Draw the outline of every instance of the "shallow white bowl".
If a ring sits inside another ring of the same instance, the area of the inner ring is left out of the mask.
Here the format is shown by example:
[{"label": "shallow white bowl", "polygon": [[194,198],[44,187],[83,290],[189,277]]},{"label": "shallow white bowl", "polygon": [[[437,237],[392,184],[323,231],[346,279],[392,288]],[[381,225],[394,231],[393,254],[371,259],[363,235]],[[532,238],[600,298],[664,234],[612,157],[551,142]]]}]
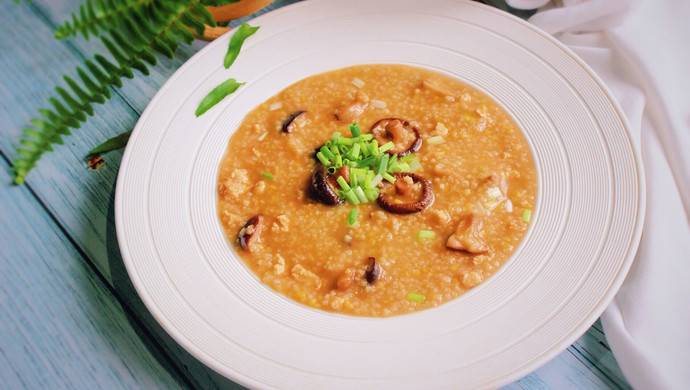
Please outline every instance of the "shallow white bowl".
[{"label": "shallow white bowl", "polygon": [[[639,149],[633,143],[623,113],[596,75],[575,55],[546,34],[516,18],[481,4],[454,0],[319,0],[298,3],[264,15],[249,23],[262,28],[246,41],[237,62],[227,71],[222,65],[230,35],[220,38],[194,56],[169,79],[143,113],[127,146],[118,178],[115,207],[118,238],[125,265],[142,300],[169,334],[193,355],[218,372],[243,385],[256,388],[307,389],[396,388],[448,389],[497,387],[521,378],[561,352],[589,328],[613,297],[632,263],[641,231],[644,207],[644,181]],[[216,183],[219,163],[232,133],[251,109],[294,82],[311,75],[338,68],[365,63],[400,63],[429,68],[451,75],[495,98],[515,119],[530,143],[538,169],[539,193],[531,227],[523,244],[497,274],[465,295],[436,309],[385,319],[351,317],[312,310],[287,299],[266,287],[244,266],[227,241],[216,215]],[[199,102],[214,86],[231,77],[248,83],[198,119],[193,114]]]}]

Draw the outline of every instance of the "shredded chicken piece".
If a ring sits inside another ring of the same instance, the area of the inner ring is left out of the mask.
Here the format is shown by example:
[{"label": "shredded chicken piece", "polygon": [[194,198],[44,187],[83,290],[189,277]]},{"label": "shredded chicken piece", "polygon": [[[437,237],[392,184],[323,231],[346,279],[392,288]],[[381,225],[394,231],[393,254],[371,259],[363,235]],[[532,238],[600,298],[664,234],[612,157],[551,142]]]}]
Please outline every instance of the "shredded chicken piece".
[{"label": "shredded chicken piece", "polygon": [[276,254],[276,264],[273,265],[273,272],[277,275],[279,275],[283,273],[285,269],[285,261],[283,257],[278,254],[277,256]]},{"label": "shredded chicken piece", "polygon": [[368,106],[369,102],[369,97],[365,93],[361,91],[357,91],[354,100],[346,103],[336,108],[335,115],[337,119],[343,122],[350,123],[355,122]]},{"label": "shredded chicken piece", "polygon": [[462,279],[462,283],[467,287],[470,288],[475,287],[483,282],[483,276],[479,273],[475,271],[471,271],[463,275]]},{"label": "shredded chicken piece", "polygon": [[430,212],[432,219],[433,223],[437,226],[442,226],[446,224],[450,221],[450,218],[448,214],[443,210],[435,209],[431,209]]},{"label": "shredded chicken piece", "polygon": [[350,288],[354,281],[355,273],[354,269],[348,267],[338,278],[336,282],[337,289],[341,291],[345,291]]},{"label": "shredded chicken piece", "polygon": [[442,136],[446,136],[448,133],[448,129],[445,125],[445,124],[441,122],[437,122],[435,129],[436,134]]},{"label": "shredded chicken piece", "polygon": [[484,238],[481,235],[482,220],[476,214],[466,214],[459,222],[453,235],[449,237],[446,243],[446,246],[451,249],[460,250],[475,254],[485,253],[490,249]]},{"label": "shredded chicken piece", "polygon": [[248,171],[245,169],[234,169],[229,178],[219,185],[219,193],[222,197],[228,195],[233,198],[237,198],[245,192],[250,187],[248,175]]},{"label": "shredded chicken piece", "polygon": [[322,285],[322,281],[320,277],[305,268],[299,264],[297,264],[292,268],[291,273],[292,277],[299,281],[306,283],[312,286],[316,289],[320,289]]},{"label": "shredded chicken piece", "polygon": [[441,83],[440,81],[432,79],[424,79],[422,82],[422,87],[427,89],[438,93],[445,96],[455,97],[455,92],[451,90],[446,86]]},{"label": "shredded chicken piece", "polygon": [[253,188],[252,191],[254,194],[258,194],[263,193],[266,187],[266,184],[263,180],[256,183]]},{"label": "shredded chicken piece", "polygon": [[278,216],[273,224],[272,229],[272,231],[278,232],[279,231],[288,232],[289,230],[289,218],[285,215],[284,214]]}]

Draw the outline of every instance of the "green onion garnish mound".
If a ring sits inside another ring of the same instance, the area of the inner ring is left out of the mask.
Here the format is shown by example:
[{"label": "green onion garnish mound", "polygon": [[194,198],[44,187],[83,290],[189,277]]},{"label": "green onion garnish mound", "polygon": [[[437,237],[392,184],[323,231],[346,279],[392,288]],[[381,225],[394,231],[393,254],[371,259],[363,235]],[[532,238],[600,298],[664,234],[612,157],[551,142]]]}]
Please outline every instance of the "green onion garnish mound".
[{"label": "green onion garnish mound", "polygon": [[413,152],[399,159],[396,153],[391,155],[387,152],[396,145],[391,141],[379,146],[377,140],[370,134],[362,134],[360,127],[357,123],[353,123],[348,126],[353,137],[345,137],[339,132],[335,132],[331,138],[317,150],[316,157],[320,163],[324,165],[331,175],[336,174],[342,166],[346,166],[349,170],[349,182],[342,176],[338,176],[337,181],[340,187],[338,195],[341,199],[345,199],[354,205],[375,201],[379,194],[378,184],[384,179],[393,184],[396,179],[390,174],[398,172],[411,172],[421,167]]}]

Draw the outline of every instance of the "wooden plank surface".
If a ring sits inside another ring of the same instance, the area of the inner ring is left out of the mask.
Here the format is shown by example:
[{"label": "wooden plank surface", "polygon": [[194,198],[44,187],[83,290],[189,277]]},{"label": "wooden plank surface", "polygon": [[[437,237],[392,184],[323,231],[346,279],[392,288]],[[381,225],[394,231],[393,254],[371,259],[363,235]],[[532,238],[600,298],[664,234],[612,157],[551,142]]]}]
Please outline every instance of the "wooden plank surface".
[{"label": "wooden plank surface", "polygon": [[[80,270],[95,280],[103,280],[112,286],[115,296],[136,319],[148,336],[132,343],[132,350],[125,351],[123,355],[139,353],[134,349],[146,345],[158,361],[171,361],[164,369],[170,378],[157,379],[161,369],[152,366],[147,388],[165,388],[178,374],[185,378],[182,383],[195,388],[238,388],[234,384],[206,367],[177,345],[159,326],[139,299],[130,282],[120,258],[112,215],[112,200],[121,151],[106,155],[107,164],[97,172],[85,169],[84,154],[93,146],[110,137],[131,129],[151,98],[176,69],[205,44],[196,42],[193,46],[182,46],[173,60],[161,59],[159,65],[151,68],[151,76],[145,77],[136,72],[134,80],[125,80],[125,84],[105,106],[96,106],[96,115],[53,152],[45,155],[38,167],[28,178],[28,185],[15,196],[37,209],[36,214],[53,221],[54,226],[40,225],[37,232],[46,231],[48,237],[57,230],[64,236],[60,239],[65,250],[53,254],[57,261],[69,261],[78,252],[87,265]],[[10,2],[0,2],[0,13],[3,27],[0,31],[3,47],[0,53],[0,108],[0,153],[6,162],[12,159],[22,129],[41,107],[45,107],[55,85],[61,84],[62,74],[74,75],[74,68],[100,48],[100,42],[79,38],[61,42],[52,38],[54,28],[78,8],[79,0],[14,4]],[[572,346],[543,367],[507,388],[629,388],[605,342],[600,326],[596,324]],[[88,343],[90,335],[74,331],[80,327],[75,323],[66,323],[56,334],[76,335],[69,343],[46,344],[46,351],[36,349],[33,354],[61,356],[69,353],[72,344]],[[33,348],[44,340],[34,334],[26,334],[24,338],[16,335],[7,340],[2,339],[2,351]],[[37,376],[36,383],[48,383],[60,374],[49,367],[34,370],[18,368],[11,376],[16,379],[26,376]],[[34,296],[26,296],[22,302],[25,306],[50,305],[50,299],[59,300],[60,286],[47,284],[44,302]],[[19,322],[29,314],[17,314],[9,310],[3,294],[2,323]],[[98,345],[105,349],[102,359],[117,361],[118,346]],[[100,357],[97,350],[83,348],[81,365]],[[8,291],[21,290],[24,285],[19,281],[2,279]],[[84,310],[102,314],[100,304],[90,300]],[[70,371],[74,383],[87,381],[88,375]],[[126,319],[115,319],[112,326],[124,328],[131,322]],[[120,388],[141,387],[136,383],[122,382],[111,387]],[[1,224],[15,227],[3,209]],[[16,191],[8,187],[9,177],[0,177],[3,181],[1,191]],[[270,5],[270,9],[294,2],[290,0],[279,0]],[[23,251],[12,239],[8,244],[14,253]],[[61,283],[69,283],[69,272],[73,271],[60,273]],[[39,368],[50,363],[40,359],[32,362]],[[53,239],[46,238],[40,245],[50,247]],[[83,293],[84,286],[73,286],[75,293]],[[33,321],[41,322],[40,314],[34,313]],[[93,326],[108,328],[99,321]],[[43,240],[43,235],[36,233],[37,240]],[[20,235],[15,230],[9,237]]]},{"label": "wooden plank surface", "polygon": [[[0,213],[4,222],[0,225],[0,379],[3,389],[37,389],[160,388],[173,389],[187,387],[187,382],[167,360],[158,361],[161,354],[148,348],[156,348],[136,322],[131,322],[102,279],[96,275],[38,202],[34,200],[27,187],[11,187],[4,185],[0,187]],[[0,161],[0,180],[4,183],[10,180],[9,167],[4,161]]]}]

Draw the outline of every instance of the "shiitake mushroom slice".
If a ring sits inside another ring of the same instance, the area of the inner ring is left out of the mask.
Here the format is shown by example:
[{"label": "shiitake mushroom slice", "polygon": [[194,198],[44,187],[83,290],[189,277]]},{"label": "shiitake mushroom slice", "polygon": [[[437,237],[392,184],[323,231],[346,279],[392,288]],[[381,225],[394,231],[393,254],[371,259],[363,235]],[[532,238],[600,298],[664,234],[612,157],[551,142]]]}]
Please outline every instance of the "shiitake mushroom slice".
[{"label": "shiitake mushroom slice", "polygon": [[382,269],[380,265],[376,263],[375,257],[368,257],[368,263],[369,263],[365,272],[365,278],[367,282],[371,285],[375,283],[380,277],[382,272]]},{"label": "shiitake mushroom slice", "polygon": [[256,247],[255,243],[259,241],[261,233],[263,229],[263,217],[260,213],[258,215],[251,217],[241,229],[238,233],[238,239],[241,247],[245,250],[251,252],[255,251]]},{"label": "shiitake mushroom slice", "polygon": [[382,190],[377,199],[377,203],[385,210],[397,214],[408,214],[422,211],[433,203],[434,195],[431,184],[426,178],[411,172],[399,172],[391,174],[396,180],[403,180],[406,176],[412,179],[413,183],[420,183],[422,187],[421,196],[416,201],[403,203],[401,202],[397,202],[388,195]]},{"label": "shiitake mushroom slice", "polygon": [[300,111],[296,111],[291,114],[283,121],[282,126],[282,131],[286,133],[290,133],[294,131],[296,126],[296,122],[295,121],[300,117],[306,113],[306,111],[302,110],[298,110]]},{"label": "shiitake mushroom slice", "polygon": [[422,139],[418,130],[414,127],[406,120],[398,118],[385,118],[376,122],[371,128],[371,133],[378,142],[379,146],[391,141],[396,145],[387,151],[391,155],[398,153],[399,158],[419,150],[422,144]]},{"label": "shiitake mushroom slice", "polygon": [[336,189],[326,167],[320,164],[319,164],[313,174],[310,185],[310,195],[318,201],[327,205],[337,205],[345,201],[339,197]]}]

